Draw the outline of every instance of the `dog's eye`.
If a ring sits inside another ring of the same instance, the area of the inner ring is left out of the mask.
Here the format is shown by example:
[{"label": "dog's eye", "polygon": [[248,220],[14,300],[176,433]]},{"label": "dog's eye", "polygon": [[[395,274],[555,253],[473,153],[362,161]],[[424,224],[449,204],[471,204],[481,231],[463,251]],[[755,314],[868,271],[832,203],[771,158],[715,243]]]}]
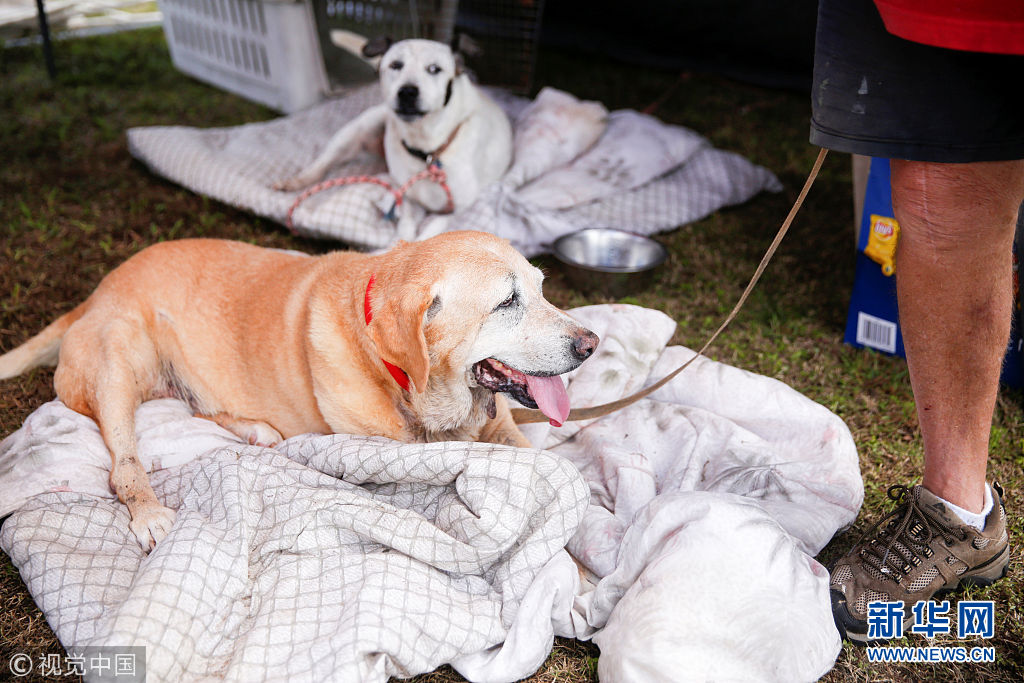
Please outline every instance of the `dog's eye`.
[{"label": "dog's eye", "polygon": [[502,302],[494,309],[496,310],[505,309],[510,307],[516,303],[517,297],[516,293],[514,292]]},{"label": "dog's eye", "polygon": [[436,64],[431,64],[426,67],[427,73],[431,75],[437,75],[442,71],[441,67]]},{"label": "dog's eye", "polygon": [[404,67],[404,63],[399,60],[395,60],[389,64],[389,68],[396,71],[400,70]]}]

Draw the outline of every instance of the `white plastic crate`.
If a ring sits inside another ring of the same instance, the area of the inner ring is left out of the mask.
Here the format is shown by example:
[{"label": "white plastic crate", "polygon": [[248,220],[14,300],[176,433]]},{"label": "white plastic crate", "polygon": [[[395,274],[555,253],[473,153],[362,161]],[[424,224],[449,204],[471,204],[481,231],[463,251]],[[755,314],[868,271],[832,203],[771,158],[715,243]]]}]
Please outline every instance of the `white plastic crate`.
[{"label": "white plastic crate", "polygon": [[179,70],[200,80],[286,113],[303,109],[321,100],[330,91],[310,0],[157,0],[165,20],[163,24],[173,63]]}]

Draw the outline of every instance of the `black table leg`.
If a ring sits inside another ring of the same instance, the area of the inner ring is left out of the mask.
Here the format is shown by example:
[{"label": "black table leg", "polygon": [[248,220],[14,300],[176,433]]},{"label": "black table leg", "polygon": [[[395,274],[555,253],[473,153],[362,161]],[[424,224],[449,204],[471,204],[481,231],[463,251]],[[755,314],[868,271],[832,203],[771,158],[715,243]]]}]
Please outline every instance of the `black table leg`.
[{"label": "black table leg", "polygon": [[56,70],[51,40],[49,28],[44,5],[44,0],[36,0],[38,19],[43,45],[44,56],[48,73],[51,79],[56,78]]}]

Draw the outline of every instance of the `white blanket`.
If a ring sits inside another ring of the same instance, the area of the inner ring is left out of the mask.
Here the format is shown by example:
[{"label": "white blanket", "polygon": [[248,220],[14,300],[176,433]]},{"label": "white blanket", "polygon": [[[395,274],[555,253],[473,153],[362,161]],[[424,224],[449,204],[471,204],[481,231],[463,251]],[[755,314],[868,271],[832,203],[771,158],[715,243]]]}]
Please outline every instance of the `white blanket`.
[{"label": "white blanket", "polygon": [[[516,160],[503,181],[487,187],[475,203],[453,215],[427,214],[411,201],[401,208],[412,212],[419,239],[452,229],[482,229],[508,239],[526,256],[544,252],[558,236],[588,227],[611,227],[649,235],[697,220],[721,207],[744,202],[762,190],[781,191],[781,184],[770,171],[730,152],[715,149],[697,133],[633,111],[612,112],[604,132],[591,147],[595,103],[581,103],[564,93],[547,89],[533,102],[491,90],[514,123]],[[316,156],[337,129],[380,99],[375,84],[298,113],[267,122],[227,128],[143,127],[128,130],[129,150],[155,172],[194,191],[282,223],[299,193],[273,191],[272,183],[293,176]],[[388,247],[397,239],[396,225],[385,217],[394,202],[385,187],[362,183],[331,189],[309,197],[294,211],[295,230],[307,236],[336,239],[360,248]],[[328,172],[327,178],[368,175],[390,181],[382,158],[365,154]],[[552,140],[550,124],[579,128],[579,135],[564,134]]]},{"label": "white blanket", "polygon": [[[707,680],[813,680],[831,668],[841,646],[830,615],[827,572],[812,558],[836,531],[854,519],[863,495],[857,456],[849,431],[838,417],[777,381],[702,358],[657,394],[619,413],[585,424],[527,426],[528,436],[547,452],[469,443],[407,444],[347,435],[293,437],[275,450],[248,446],[173,400],[147,402],[138,412],[140,455],[163,502],[179,511],[173,530],[148,557],[127,530],[128,514],[105,487],[109,459],[93,422],[52,401],[0,444],[0,515],[15,510],[0,532],[1,542],[64,646],[145,644],[150,680],[378,681],[421,673],[449,661],[471,681],[514,681],[542,665],[555,635],[595,639],[601,648],[599,671],[602,681]],[[578,309],[572,314],[603,337],[599,352],[571,376],[568,391],[575,406],[617,398],[663,375],[693,352],[666,345],[675,324],[661,313],[622,304]]]}]

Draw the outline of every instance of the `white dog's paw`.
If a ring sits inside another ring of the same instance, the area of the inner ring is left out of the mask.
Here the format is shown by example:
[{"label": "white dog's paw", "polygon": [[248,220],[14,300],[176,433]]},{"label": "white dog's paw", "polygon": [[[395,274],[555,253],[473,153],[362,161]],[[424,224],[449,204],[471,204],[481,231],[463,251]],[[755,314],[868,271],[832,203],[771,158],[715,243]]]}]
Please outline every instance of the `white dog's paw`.
[{"label": "white dog's paw", "polygon": [[415,235],[415,239],[421,241],[431,238],[449,230],[452,223],[452,218],[453,214],[435,214],[428,216],[417,228],[419,233]]},{"label": "white dog's paw", "polygon": [[129,527],[144,550],[149,551],[153,549],[157,543],[164,539],[172,528],[176,516],[176,512],[155,502],[135,510]]},{"label": "white dog's paw", "polygon": [[403,211],[400,215],[396,227],[396,235],[397,239],[408,241],[415,241],[417,238],[417,221],[411,216],[409,211]]}]

